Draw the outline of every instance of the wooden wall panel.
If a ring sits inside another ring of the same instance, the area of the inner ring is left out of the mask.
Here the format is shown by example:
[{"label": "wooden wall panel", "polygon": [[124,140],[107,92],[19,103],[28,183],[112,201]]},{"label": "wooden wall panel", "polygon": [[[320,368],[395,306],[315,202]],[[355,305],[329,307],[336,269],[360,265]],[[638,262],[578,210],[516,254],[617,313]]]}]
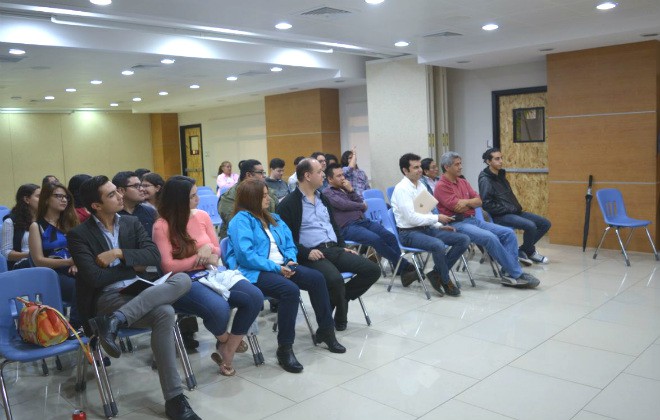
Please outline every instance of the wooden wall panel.
[{"label": "wooden wall panel", "polygon": [[294,133],[312,133],[321,132],[321,99],[320,88],[311,90],[268,96],[265,97],[266,129],[268,136],[283,135]]},{"label": "wooden wall panel", "polygon": [[551,162],[550,180],[572,180],[585,181],[591,173],[597,181],[656,182],[656,117],[654,112],[644,114],[624,114],[575,118],[550,118],[548,123],[551,140],[548,151]]},{"label": "wooden wall panel", "polygon": [[[553,224],[550,233],[551,242],[560,244],[581,246],[585,211],[585,195],[587,187],[586,183],[550,183],[549,188],[550,205],[549,212],[549,217]],[[656,184],[636,184],[600,183],[593,190],[594,197],[592,203],[589,235],[587,245],[587,252],[593,252],[606,226],[596,198],[596,190],[604,188],[618,188],[622,192],[629,216],[640,219],[655,220],[656,214]],[[633,236],[629,249],[634,251],[651,252],[650,246],[643,230],[637,229]],[[603,247],[613,249],[619,248],[614,232],[609,232]],[[652,235],[656,234],[657,226],[655,223],[648,228]],[[628,230],[624,230],[624,234],[628,235]]]},{"label": "wooden wall panel", "polygon": [[547,174],[541,173],[507,173],[507,177],[516,196],[523,207],[523,210],[548,217],[548,181]]},{"label": "wooden wall panel", "polygon": [[173,175],[181,174],[181,162],[178,119],[178,114],[170,113],[166,114],[151,114],[151,123],[152,151],[154,162],[154,166],[153,171],[158,173],[165,179]]},{"label": "wooden wall panel", "polygon": [[549,103],[548,116],[596,114],[655,110],[657,101],[656,80],[656,69],[658,41],[647,41],[643,42],[548,55],[547,62],[548,94]]}]

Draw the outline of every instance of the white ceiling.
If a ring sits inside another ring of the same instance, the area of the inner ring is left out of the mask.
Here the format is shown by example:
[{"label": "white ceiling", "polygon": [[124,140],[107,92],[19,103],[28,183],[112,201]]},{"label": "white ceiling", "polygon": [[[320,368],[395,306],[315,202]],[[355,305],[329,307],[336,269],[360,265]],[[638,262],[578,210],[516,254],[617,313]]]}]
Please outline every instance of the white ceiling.
[{"label": "white ceiling", "polygon": [[[387,0],[379,5],[370,5],[361,0],[242,0],[114,0],[110,7],[94,6],[87,0],[35,1],[0,1],[0,108],[41,110],[110,109],[109,102],[119,102],[117,109],[138,112],[180,112],[251,100],[267,95],[317,87],[341,88],[365,83],[365,60],[414,55],[420,63],[467,69],[474,69],[540,60],[548,53],[538,50],[551,48],[553,53],[654,39],[641,35],[660,33],[660,0],[620,0],[615,10],[596,11],[597,0]],[[323,7],[338,9],[338,13],[307,16],[302,14]],[[294,27],[287,31],[275,30],[274,25],[281,21],[290,22]],[[498,23],[500,29],[486,33],[480,27],[487,23]],[[9,56],[9,47],[27,50],[25,56]],[[138,65],[133,76],[122,76],[121,71]],[[407,48],[397,48],[392,44],[400,40],[411,42]],[[160,64],[160,59],[166,57],[177,59],[173,65]],[[453,32],[461,35],[448,37],[428,36],[443,32]],[[273,73],[269,69],[275,65],[283,68],[283,72]],[[95,87],[88,82],[100,78],[104,83]],[[232,83],[225,79],[234,74],[240,78]],[[76,93],[65,93],[64,88],[77,88]],[[200,84],[201,89],[191,90],[188,85]],[[131,102],[137,96],[143,98],[142,103]],[[330,47],[322,43],[349,44]],[[168,91],[168,96],[158,96],[159,91]],[[51,101],[44,100],[48,94],[56,97]]]}]

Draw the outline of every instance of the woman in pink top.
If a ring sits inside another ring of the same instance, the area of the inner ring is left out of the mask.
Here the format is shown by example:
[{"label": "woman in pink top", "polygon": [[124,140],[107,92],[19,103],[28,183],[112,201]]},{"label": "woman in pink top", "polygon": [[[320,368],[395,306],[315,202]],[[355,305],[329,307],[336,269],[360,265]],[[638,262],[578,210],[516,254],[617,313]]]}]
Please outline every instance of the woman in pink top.
[{"label": "woman in pink top", "polygon": [[[204,276],[207,265],[220,266],[220,249],[217,235],[208,214],[202,210],[195,209],[199,202],[194,179],[183,176],[173,176],[167,180],[162,189],[158,207],[159,218],[155,223],[153,229],[153,239],[161,253],[161,265],[164,272],[187,272],[194,280],[199,276]],[[205,326],[218,340],[216,346],[218,353],[213,353],[212,358],[220,367],[220,373],[225,376],[234,376],[235,370],[231,367],[235,352],[246,352],[247,346],[243,339],[262,307],[264,298],[260,290],[248,281],[238,281],[229,289],[230,293],[227,299],[197,281],[193,281],[190,291],[172,305],[177,311],[202,317]],[[230,308],[238,308],[233,321],[231,332],[227,331]]]},{"label": "woman in pink top", "polygon": [[219,198],[223,191],[229,189],[237,183],[239,179],[239,175],[235,173],[232,173],[232,165],[230,161],[225,161],[221,163],[218,171],[217,182],[217,191],[216,193]]}]

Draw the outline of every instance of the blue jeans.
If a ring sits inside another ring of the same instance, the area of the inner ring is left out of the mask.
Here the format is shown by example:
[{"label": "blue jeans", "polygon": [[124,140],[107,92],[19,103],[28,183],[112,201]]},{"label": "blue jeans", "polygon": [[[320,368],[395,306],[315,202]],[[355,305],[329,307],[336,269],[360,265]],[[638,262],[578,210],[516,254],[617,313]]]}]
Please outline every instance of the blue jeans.
[{"label": "blue jeans", "polygon": [[[422,249],[431,253],[434,263],[434,270],[440,274],[444,285],[450,280],[449,270],[458,260],[468,247],[471,241],[469,237],[463,234],[447,230],[429,227],[412,230],[399,230],[399,237],[403,246]],[[446,250],[446,246],[452,246],[448,253]]]},{"label": "blue jeans", "polygon": [[319,328],[334,328],[334,323],[332,318],[328,293],[324,277],[319,271],[298,265],[295,274],[289,279],[276,272],[261,272],[255,285],[267,296],[279,299],[278,316],[278,345],[284,345],[293,344],[295,337],[295,324],[300,296],[300,289],[307,290],[314,310]]},{"label": "blue jeans", "polygon": [[523,242],[519,249],[523,251],[529,256],[533,255],[536,250],[535,245],[548,231],[551,226],[551,222],[547,219],[541,216],[527,212],[522,212],[519,214],[507,214],[499,216],[493,216],[493,221],[497,224],[515,229],[519,229],[523,230]]},{"label": "blue jeans", "polygon": [[517,259],[518,255],[517,239],[512,229],[492,223],[481,221],[473,217],[469,217],[460,222],[450,224],[460,232],[467,235],[476,244],[484,247],[488,252],[504,269],[508,274],[517,279],[523,273]]},{"label": "blue jeans", "polygon": [[228,301],[220,295],[197,281],[193,281],[190,291],[176,301],[172,305],[177,312],[193,315],[201,317],[206,328],[216,337],[226,333],[231,308],[237,308],[232,326],[231,333],[235,335],[245,335],[263,306],[264,297],[260,290],[248,281],[241,280],[230,289],[230,297]]},{"label": "blue jeans", "polygon": [[[395,267],[400,257],[401,253],[396,237],[380,224],[367,219],[362,219],[357,221],[349,223],[342,228],[341,233],[345,239],[362,244],[373,247],[377,253],[386,259]],[[406,271],[408,263],[405,259],[401,265],[400,270]]]}]

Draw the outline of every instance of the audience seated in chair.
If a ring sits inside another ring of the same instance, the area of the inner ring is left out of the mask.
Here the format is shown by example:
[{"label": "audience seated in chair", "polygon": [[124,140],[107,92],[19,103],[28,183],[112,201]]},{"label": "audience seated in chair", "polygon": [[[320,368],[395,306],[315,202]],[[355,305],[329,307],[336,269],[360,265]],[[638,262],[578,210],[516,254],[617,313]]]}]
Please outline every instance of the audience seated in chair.
[{"label": "audience seated in chair", "polygon": [[453,218],[450,225],[459,232],[465,234],[476,244],[484,247],[488,252],[503,268],[505,272],[500,279],[501,284],[506,286],[525,287],[533,288],[539,285],[539,280],[531,274],[523,272],[518,261],[518,252],[517,239],[512,229],[492,223],[484,222],[476,219],[474,209],[481,206],[482,202],[479,195],[462,176],[462,159],[456,152],[446,152],[440,159],[443,175],[436,185],[434,195],[438,202],[437,207],[441,215]]},{"label": "audience seated in chair", "polygon": [[270,172],[269,177],[266,177],[265,182],[269,189],[269,191],[273,193],[279,202],[290,192],[289,186],[283,180],[285,161],[279,158],[272,158],[269,165]]},{"label": "audience seated in chair", "polygon": [[[451,219],[447,216],[428,213],[424,214],[415,211],[414,200],[418,195],[426,190],[425,186],[420,180],[422,173],[420,156],[408,152],[399,158],[399,166],[403,176],[402,180],[395,186],[391,199],[391,203],[402,246],[426,250],[431,253],[434,264],[433,269],[427,273],[427,277],[433,288],[439,293],[454,296],[460,295],[460,290],[451,281],[449,271],[469,246],[470,240],[467,236],[456,232],[454,228],[448,225]],[[447,245],[452,248],[447,252]]]},{"label": "audience seated in chair", "polygon": [[165,182],[162,177],[158,174],[154,172],[149,172],[141,178],[142,189],[144,196],[144,200],[143,205],[153,208],[155,210],[157,210],[158,201],[160,194],[160,192]]},{"label": "audience seated in chair", "polygon": [[62,300],[71,305],[71,323],[76,326],[80,322],[77,309],[75,279],[78,270],[68,250],[67,234],[71,229],[79,224],[73,205],[72,195],[61,183],[46,183],[42,185],[35,222],[30,225],[28,238],[30,255],[32,262],[35,266],[46,267],[56,270],[58,274],[62,296]]},{"label": "audience seated in chair", "polygon": [[18,188],[16,195],[16,202],[10,213],[5,216],[2,223],[1,254],[6,258],[9,269],[29,267],[29,246],[28,242],[29,232],[29,227],[36,219],[41,188],[35,184],[24,184]]},{"label": "audience seated in chair", "polygon": [[139,178],[135,172],[123,171],[118,173],[113,177],[112,182],[117,188],[117,190],[123,197],[124,208],[118,212],[121,215],[127,215],[137,217],[140,222],[149,236],[151,236],[154,224],[157,214],[155,210],[149,206],[143,204],[145,200],[141,182]]},{"label": "audience seated in chair", "polygon": [[479,174],[478,183],[483,208],[491,217],[494,223],[514,229],[523,229],[523,243],[519,246],[518,253],[519,262],[530,266],[532,262],[539,263],[548,263],[548,258],[537,252],[535,245],[550,229],[551,225],[549,220],[539,215],[524,211],[517,199],[506,177],[506,171],[503,167],[502,152],[496,148],[490,148],[481,156],[488,166]]},{"label": "audience seated in chair", "polygon": [[232,166],[231,162],[227,161],[223,161],[218,169],[218,173],[216,182],[217,188],[216,194],[219,198],[221,194],[221,190],[230,188],[239,182],[239,175],[235,173],[232,173]]},{"label": "audience seated in chair", "polygon": [[90,217],[90,214],[83,204],[79,193],[79,189],[83,182],[84,182],[92,177],[86,174],[76,174],[69,180],[68,187],[69,190],[73,196],[74,207],[78,218],[80,223],[84,222],[88,218]]},{"label": "audience seated in chair", "polygon": [[352,150],[348,150],[343,153],[341,159],[341,164],[346,180],[352,185],[353,189],[359,196],[363,196],[363,191],[371,188],[366,173],[357,166],[357,154],[355,146]]},{"label": "audience seated in chair", "polygon": [[[209,265],[217,267],[221,265],[219,242],[210,218],[206,212],[196,209],[199,199],[194,179],[183,176],[173,176],[167,180],[163,188],[159,208],[160,217],[154,225],[153,238],[160,252],[162,260],[161,267],[166,272],[194,274],[204,270]],[[261,310],[264,300],[262,293],[242,276],[233,276],[227,286],[229,294],[227,299],[198,281],[194,281],[189,292],[173,303],[174,309],[180,312],[201,317],[205,326],[217,339],[216,348],[219,352],[213,354],[212,359],[220,366],[220,373],[224,376],[234,376],[235,372],[232,363],[235,352],[245,352],[248,347],[243,338]],[[230,333],[227,329],[231,308],[237,308]]]},{"label": "audience seated in chair", "polygon": [[265,182],[256,178],[239,183],[236,198],[236,212],[229,225],[229,240],[227,262],[230,268],[238,269],[267,296],[271,296],[279,300],[278,317],[278,348],[276,353],[279,364],[288,372],[299,373],[304,369],[294,355],[292,347],[295,337],[295,324],[301,289],[308,291],[319,327],[316,333],[317,342],[325,342],[331,352],[343,353],[347,350],[336,339],[328,294],[322,274],[317,271],[297,264],[297,252],[289,227],[275,214],[271,214],[268,210],[271,199]]},{"label": "audience seated in chair", "polygon": [[293,174],[288,178],[287,183],[290,191],[296,190],[298,183],[297,177],[295,169],[297,165],[301,160],[305,159],[305,156],[299,156],[295,158],[293,162],[294,168]]},{"label": "audience seated in chair", "polygon": [[72,256],[80,270],[77,280],[78,302],[82,322],[87,322],[108,355],[112,357],[119,357],[122,353],[115,340],[120,327],[151,328],[151,344],[165,401],[165,412],[169,419],[193,420],[199,419],[190,406],[184,394],[180,377],[176,367],[176,351],[172,333],[175,321],[175,312],[171,305],[191,288],[191,279],[185,274],[177,274],[170,277],[162,284],[149,287],[135,296],[120,293],[121,289],[131,283],[142,267],[160,264],[160,256],[157,248],[139,221],[132,217],[122,217],[117,213],[123,209],[123,201],[114,184],[104,176],[95,176],[81,185],[81,196],[92,217],[69,232],[69,240]]},{"label": "audience seated in chair", "polygon": [[[329,164],[326,170],[326,178],[330,186],[323,190],[323,194],[332,207],[335,224],[341,229],[341,234],[345,239],[364,245],[373,247],[377,252],[391,263],[392,267],[396,266],[401,253],[396,237],[380,224],[370,220],[364,216],[367,206],[362,197],[354,190],[352,185],[345,178],[342,168],[337,164]],[[404,285],[410,285],[416,278],[416,273],[413,265],[404,259],[397,274],[402,276],[401,280]]]},{"label": "audience seated in chair", "polygon": [[[357,299],[369,289],[380,277],[380,267],[367,259],[359,257],[356,252],[346,247],[343,237],[333,219],[331,206],[325,197],[318,190],[322,187],[324,176],[321,164],[315,158],[301,160],[296,169],[299,184],[298,188],[282,200],[277,208],[277,212],[291,230],[293,238],[298,249],[298,261],[303,265],[322,272],[327,285],[331,304],[335,312],[334,318],[336,328],[340,331],[347,328],[348,301]],[[345,284],[341,272],[349,272],[357,274]]]}]

